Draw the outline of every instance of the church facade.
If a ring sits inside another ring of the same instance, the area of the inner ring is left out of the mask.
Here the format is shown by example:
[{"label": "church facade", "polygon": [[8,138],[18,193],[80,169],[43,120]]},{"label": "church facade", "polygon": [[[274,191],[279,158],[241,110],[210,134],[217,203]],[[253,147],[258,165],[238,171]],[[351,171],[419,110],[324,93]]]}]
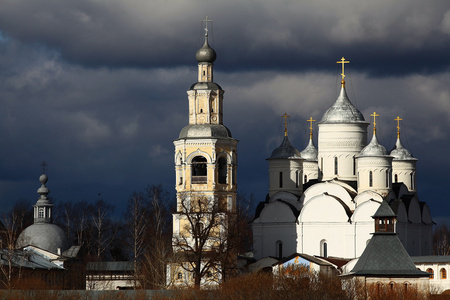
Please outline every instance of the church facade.
[{"label": "church facade", "polygon": [[373,131],[371,141],[367,144],[368,124],[360,111],[352,104],[347,95],[345,85],[344,63],[348,63],[342,57],[342,78],[340,94],[335,102],[324,114],[318,125],[318,148],[313,144],[312,129],[307,147],[301,152],[290,143],[285,122],[285,136],[281,145],[273,151],[269,159],[269,192],[266,200],[258,204],[252,225],[253,235],[254,258],[258,259],[269,256],[281,258],[294,253],[301,253],[325,257],[330,256],[346,258],[360,257],[371,238],[373,227],[372,217],[385,199],[397,217],[396,232],[409,255],[430,255],[432,251],[432,229],[433,223],[428,205],[418,199],[416,183],[416,160],[400,141],[400,120],[397,116],[397,140],[394,149],[389,152],[378,141],[376,131],[376,112],[372,113],[373,121]]}]

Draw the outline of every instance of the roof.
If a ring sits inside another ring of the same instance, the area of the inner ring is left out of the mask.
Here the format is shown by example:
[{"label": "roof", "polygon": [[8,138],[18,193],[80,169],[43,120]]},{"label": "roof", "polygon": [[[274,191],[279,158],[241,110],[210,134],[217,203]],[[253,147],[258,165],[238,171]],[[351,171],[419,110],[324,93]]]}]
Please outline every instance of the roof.
[{"label": "roof", "polygon": [[86,271],[133,271],[134,269],[133,262],[131,261],[112,261],[108,262],[88,262],[86,265]]},{"label": "roof", "polygon": [[184,127],[181,131],[179,135],[179,139],[190,138],[232,138],[231,132],[226,126],[219,124],[196,124],[194,125],[188,125]]},{"label": "roof", "polygon": [[318,124],[325,123],[323,124],[344,123],[362,123],[367,124],[362,114],[349,100],[344,87],[342,87],[339,95],[335,103],[326,111],[321,120]]},{"label": "roof", "polygon": [[[13,267],[27,268],[32,269],[64,269],[64,268],[54,263],[47,259],[42,255],[35,251],[31,250],[13,250],[11,257],[11,262]],[[8,265],[9,261],[5,258],[9,256],[8,250],[4,249],[0,249],[0,258],[1,256],[0,263],[3,265]]]},{"label": "roof", "polygon": [[345,275],[368,276],[386,276],[393,277],[397,276],[408,277],[429,277],[428,273],[420,271],[416,267],[395,233],[389,234],[379,234],[375,233],[351,272]]},{"label": "roof", "polygon": [[375,213],[373,217],[373,218],[388,217],[396,217],[396,215],[393,211],[389,205],[386,201],[383,201]]},{"label": "roof", "polygon": [[268,159],[286,159],[290,158],[297,159],[301,159],[301,155],[299,151],[294,147],[291,144],[288,138],[288,136],[284,136],[284,138],[281,144],[278,148],[274,149],[270,158]]},{"label": "roof", "polygon": [[398,138],[396,142],[395,148],[390,152],[390,155],[394,157],[394,160],[411,160],[416,161],[417,159],[413,157],[411,153],[405,148],[403,146],[400,140],[400,138]]},{"label": "roof", "polygon": [[373,156],[387,156],[387,151],[385,147],[380,144],[379,143],[377,139],[376,134],[374,134],[371,141],[367,146],[362,149],[358,157]]},{"label": "roof", "polygon": [[439,256],[435,255],[437,256],[411,256],[412,261],[417,264],[418,263],[450,263],[450,255],[443,256]]},{"label": "roof", "polygon": [[318,151],[315,146],[312,139],[310,139],[308,144],[306,148],[302,151],[301,152],[301,157],[307,160],[308,161],[318,161]]}]

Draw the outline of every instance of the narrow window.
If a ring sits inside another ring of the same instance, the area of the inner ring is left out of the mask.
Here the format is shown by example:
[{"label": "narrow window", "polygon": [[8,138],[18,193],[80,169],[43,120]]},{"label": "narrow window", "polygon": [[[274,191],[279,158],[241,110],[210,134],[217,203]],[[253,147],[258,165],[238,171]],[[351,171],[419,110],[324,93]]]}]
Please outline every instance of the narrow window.
[{"label": "narrow window", "polygon": [[181,280],[182,278],[182,274],[180,271],[177,275],[178,279]]},{"label": "narrow window", "polygon": [[277,256],[280,260],[283,256],[283,245],[282,241],[278,241],[277,240],[276,245]]},{"label": "narrow window", "polygon": [[283,173],[281,172],[279,172],[279,187],[282,188],[283,186]]},{"label": "narrow window", "polygon": [[182,185],[183,181],[183,177],[179,177],[179,185]]},{"label": "narrow window", "polygon": [[327,243],[326,241],[323,245],[323,256],[326,257],[327,257]]},{"label": "narrow window", "polygon": [[395,183],[398,183],[398,175],[396,174],[395,173],[394,178]]},{"label": "narrow window", "polygon": [[40,207],[42,208],[39,208],[38,214],[38,218],[44,218],[44,208]]},{"label": "narrow window", "polygon": [[222,184],[226,184],[227,182],[227,161],[225,157],[220,157],[218,161],[218,183]]},{"label": "narrow window", "polygon": [[356,175],[356,158],[357,157],[353,156],[353,175]]},{"label": "narrow window", "polygon": [[412,172],[410,175],[411,179],[411,189],[412,189],[416,188],[413,186],[415,186],[414,182],[415,184],[414,180],[414,176]]},{"label": "narrow window", "polygon": [[203,71],[203,75],[205,76],[206,75],[206,71],[204,69]]},{"label": "narrow window", "polygon": [[441,279],[447,279],[446,270],[447,269],[443,268],[440,270]]},{"label": "narrow window", "polygon": [[203,113],[203,109],[200,109],[200,113]]},{"label": "narrow window", "polygon": [[321,157],[321,170],[323,173],[323,157]]},{"label": "narrow window", "polygon": [[300,187],[299,186],[299,174],[297,170],[295,174],[296,174],[296,188]]},{"label": "narrow window", "polygon": [[373,174],[371,170],[369,173],[369,187],[372,187],[373,185]]},{"label": "narrow window", "polygon": [[389,172],[390,171],[386,170],[386,187],[389,187]]},{"label": "narrow window", "polygon": [[334,159],[334,172],[336,176],[338,173],[338,159],[336,156]]},{"label": "narrow window", "polygon": [[304,183],[306,183],[308,181],[307,176],[308,175],[304,175]]},{"label": "narrow window", "polygon": [[430,274],[429,277],[430,279],[434,279],[434,273],[433,269],[429,268],[425,271]]}]

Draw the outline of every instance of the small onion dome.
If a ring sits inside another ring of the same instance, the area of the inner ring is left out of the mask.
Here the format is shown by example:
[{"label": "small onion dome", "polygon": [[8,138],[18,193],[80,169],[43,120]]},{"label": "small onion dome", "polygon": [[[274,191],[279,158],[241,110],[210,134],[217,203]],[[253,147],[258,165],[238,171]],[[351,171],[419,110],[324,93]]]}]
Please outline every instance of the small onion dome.
[{"label": "small onion dome", "polygon": [[314,145],[314,144],[311,138],[306,148],[302,151],[301,152],[301,157],[308,161],[318,161],[318,151]]},{"label": "small onion dome", "polygon": [[387,155],[387,151],[385,147],[379,144],[377,138],[375,134],[374,134],[372,139],[370,143],[364,148],[361,150],[360,155],[361,156],[385,156]]},{"label": "small onion dome", "polygon": [[196,59],[199,63],[204,62],[209,63],[213,63],[216,59],[216,52],[209,46],[207,37],[206,35],[204,44],[196,53]]},{"label": "small onion dome", "polygon": [[287,136],[285,136],[280,146],[274,150],[273,151],[271,157],[268,159],[278,159],[297,158],[301,158],[301,154],[300,153],[296,148],[292,146]]},{"label": "small onion dome", "polygon": [[409,151],[405,148],[403,146],[399,138],[398,138],[396,142],[396,146],[390,153],[390,155],[394,157],[394,160],[416,160]]},{"label": "small onion dome", "polygon": [[362,114],[349,100],[344,87],[342,87],[339,95],[335,103],[324,114],[320,123],[355,123],[366,122]]},{"label": "small onion dome", "polygon": [[24,230],[20,234],[16,242],[16,248],[23,248],[27,246],[34,246],[53,253],[58,253],[58,248],[63,252],[69,248],[69,244],[66,236],[63,230],[58,226],[54,224],[48,223],[36,223],[29,226]]}]

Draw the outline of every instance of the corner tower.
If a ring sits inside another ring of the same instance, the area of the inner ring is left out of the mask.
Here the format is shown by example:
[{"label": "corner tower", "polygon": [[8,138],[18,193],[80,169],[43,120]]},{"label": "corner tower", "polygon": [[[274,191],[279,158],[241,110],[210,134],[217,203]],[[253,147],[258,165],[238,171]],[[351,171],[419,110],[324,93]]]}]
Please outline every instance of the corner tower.
[{"label": "corner tower", "polygon": [[[238,141],[232,137],[230,130],[223,125],[223,90],[217,83],[213,82],[213,64],[216,58],[216,53],[208,44],[208,31],[206,26],[204,44],[196,53],[196,59],[198,63],[198,81],[191,86],[187,92],[189,103],[189,124],[182,129],[178,138],[174,141],[175,149],[175,161],[177,204],[179,210],[184,197],[206,197],[218,205],[220,210],[224,212],[234,212],[236,205],[236,192],[237,188],[236,181],[237,156],[236,149]],[[177,222],[174,214],[174,235],[180,226]]]}]

